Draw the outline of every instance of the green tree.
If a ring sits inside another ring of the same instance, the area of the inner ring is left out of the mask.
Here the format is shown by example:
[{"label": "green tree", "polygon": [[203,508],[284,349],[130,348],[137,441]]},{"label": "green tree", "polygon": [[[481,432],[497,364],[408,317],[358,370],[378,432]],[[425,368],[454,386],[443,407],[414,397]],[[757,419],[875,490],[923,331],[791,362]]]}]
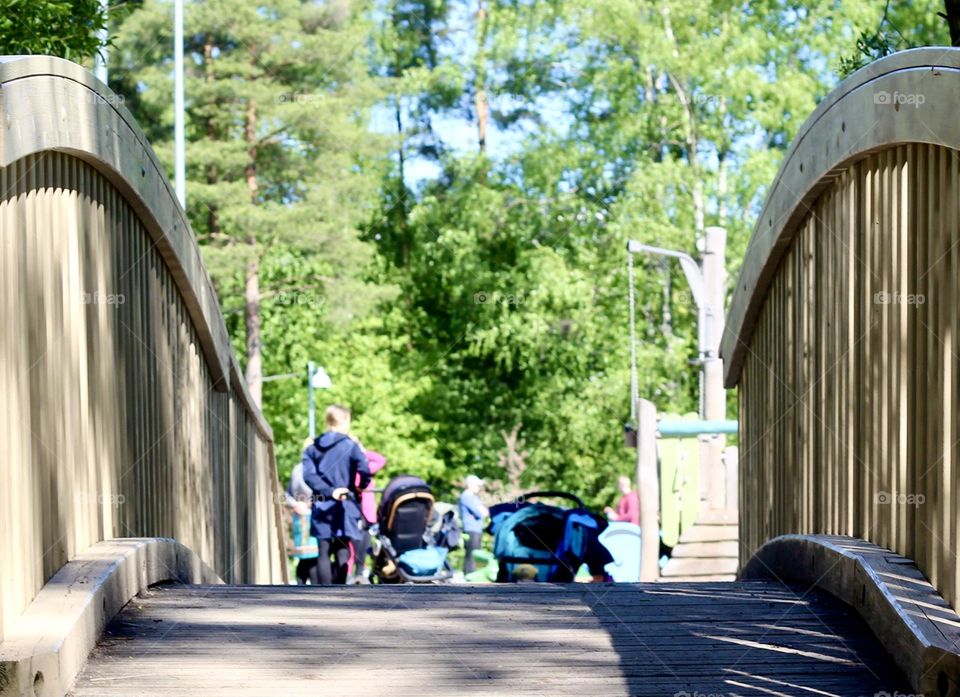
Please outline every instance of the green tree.
[{"label": "green tree", "polygon": [[108,17],[99,0],[1,0],[0,5],[0,54],[5,55],[28,55],[35,54],[56,56],[77,62],[93,57],[102,46],[98,33],[107,29]]},{"label": "green tree", "polygon": [[[442,174],[413,195],[400,169],[389,180],[368,237],[377,243],[385,271],[401,290],[386,322],[411,337],[405,362],[413,373],[431,375],[431,388],[413,405],[427,421],[435,424],[450,483],[469,470],[503,478],[497,456],[504,438],[521,424],[527,451],[523,485],[567,486],[597,504],[612,494],[613,474],[632,465],[619,433],[629,412],[624,243],[631,238],[695,253],[707,224],[729,228],[731,273],[735,273],[764,191],[796,129],[834,81],[826,66],[837,65],[845,41],[875,18],[875,10],[861,3],[767,1],[747,5],[721,0],[697,4],[668,0],[521,4],[489,1],[445,4],[445,14],[431,15],[429,36],[410,31],[405,56],[433,56],[391,76],[420,112],[406,123],[433,124],[458,116],[476,129],[477,154],[459,153],[432,128],[401,132],[401,142],[411,142],[427,129],[438,142],[425,155],[436,160]],[[638,259],[641,392],[667,411],[696,410],[695,309],[681,276],[658,260]],[[508,156],[498,156],[496,138],[521,142]]]},{"label": "green tree", "polygon": [[[379,296],[360,279],[369,253],[356,236],[356,222],[370,215],[375,180],[368,175],[382,149],[368,130],[368,111],[377,93],[364,58],[368,29],[362,2],[311,3],[298,0],[276,0],[255,4],[240,0],[200,0],[186,3],[185,32],[188,158],[187,167],[188,214],[222,296],[243,298],[245,374],[254,400],[261,403],[264,353],[270,348],[263,333],[263,295],[278,292],[320,292],[336,300],[330,304],[344,319],[361,312]],[[151,0],[121,28],[118,87],[141,118],[151,123],[152,142],[169,165],[172,154],[170,3]],[[291,249],[316,258],[309,278],[291,279],[288,287],[270,288],[263,285],[262,269],[270,253],[285,254]]]},{"label": "green tree", "polygon": [[876,14],[867,24],[871,29],[861,30],[856,41],[856,50],[848,55],[840,57],[839,74],[844,77],[873,61],[897,51],[929,45],[960,45],[960,4],[955,0],[918,0],[911,2],[895,2],[887,0],[882,7],[877,4],[873,9]]},{"label": "green tree", "polygon": [[[264,287],[278,289],[262,294],[263,334],[268,350],[263,357],[266,374],[299,374],[303,377],[265,382],[263,411],[275,434],[277,463],[284,479],[302,455],[301,445],[308,432],[308,410],[305,368],[310,359],[320,363],[332,377],[333,388],[316,392],[319,428],[323,427],[323,407],[332,402],[349,405],[353,409],[355,433],[365,446],[389,456],[389,466],[384,475],[403,471],[434,479],[443,479],[443,462],[436,455],[438,448],[433,427],[408,406],[428,385],[430,378],[398,373],[392,356],[401,352],[408,339],[402,335],[390,337],[383,330],[383,320],[369,311],[345,321],[344,312],[348,306],[339,295],[328,293],[322,283],[309,290],[303,289],[303,279],[315,278],[324,272],[321,259],[291,249],[266,256],[261,270]],[[238,294],[226,298],[226,317],[239,354],[245,346],[242,296]]]},{"label": "green tree", "polygon": [[[728,227],[730,273],[735,274],[763,196],[799,126],[838,78],[835,72],[861,35],[890,20],[916,43],[946,29],[930,0],[921,9],[852,0],[763,0],[758,2],[654,0],[576,0],[524,3],[507,0],[382,0],[322,3],[276,0],[252,6],[238,0],[188,2],[188,210],[222,296],[232,337],[255,386],[257,373],[298,373],[313,359],[330,371],[335,386],[320,397],[353,405],[358,437],[391,458],[389,473],[409,471],[425,476],[445,495],[471,470],[503,483],[504,490],[547,485],[572,490],[597,506],[613,496],[614,474],[631,468],[633,453],[623,448],[620,430],[629,413],[625,243],[630,238],[694,253],[708,224]],[[640,391],[665,411],[685,413],[697,408],[696,311],[681,273],[661,260],[637,258]],[[153,0],[122,26],[121,69],[113,79],[169,164],[171,130],[169,4]],[[306,425],[306,389],[301,379],[266,382],[262,406],[277,435],[277,454],[284,471],[298,459]]]}]

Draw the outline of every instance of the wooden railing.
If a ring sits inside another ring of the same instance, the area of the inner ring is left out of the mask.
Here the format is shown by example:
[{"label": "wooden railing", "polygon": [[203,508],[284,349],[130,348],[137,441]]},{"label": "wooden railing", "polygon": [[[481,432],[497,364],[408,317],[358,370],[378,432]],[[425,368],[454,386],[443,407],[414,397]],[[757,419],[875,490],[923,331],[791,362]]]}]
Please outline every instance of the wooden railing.
[{"label": "wooden railing", "polygon": [[912,558],[955,608],[960,598],[960,579],[957,575],[960,426],[960,121],[955,116],[960,97],[960,50],[924,49],[888,56],[850,77],[823,101],[796,138],[769,193],[749,247],[732,302],[722,346],[728,387],[740,387],[740,525],[743,562],[769,538],[786,533],[842,534],[868,540]]},{"label": "wooden railing", "polygon": [[227,582],[283,582],[287,571],[281,535],[272,432],[250,398],[231,349],[216,297],[190,229],[153,152],[119,98],[74,64],[52,58],[27,58],[0,63],[0,286],[0,639],[14,624],[43,584],[74,555],[100,540],[117,537],[172,537],[193,550]]}]

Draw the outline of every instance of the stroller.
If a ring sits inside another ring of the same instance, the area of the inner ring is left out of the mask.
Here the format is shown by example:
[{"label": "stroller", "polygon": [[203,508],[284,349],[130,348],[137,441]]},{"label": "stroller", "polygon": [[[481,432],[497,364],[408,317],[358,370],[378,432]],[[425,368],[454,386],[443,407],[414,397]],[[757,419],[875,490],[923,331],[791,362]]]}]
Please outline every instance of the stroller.
[{"label": "stroller", "polygon": [[460,539],[459,527],[452,510],[441,517],[434,511],[434,498],[429,486],[420,478],[409,475],[400,475],[391,479],[383,493],[377,513],[377,523],[372,530],[376,536],[373,572],[374,579],[380,583],[421,582],[432,582],[448,580],[453,576],[453,570],[447,558],[449,550],[459,545]]},{"label": "stroller", "polygon": [[[583,562],[594,562],[605,553],[597,538],[606,526],[604,521],[587,510],[579,498],[569,493],[548,491],[525,494],[512,501],[495,505],[490,510],[491,521],[488,531],[494,535],[494,554],[499,564],[497,582],[506,582],[520,580],[546,582],[572,582]],[[573,509],[531,501],[531,499],[562,498],[574,504]]]}]

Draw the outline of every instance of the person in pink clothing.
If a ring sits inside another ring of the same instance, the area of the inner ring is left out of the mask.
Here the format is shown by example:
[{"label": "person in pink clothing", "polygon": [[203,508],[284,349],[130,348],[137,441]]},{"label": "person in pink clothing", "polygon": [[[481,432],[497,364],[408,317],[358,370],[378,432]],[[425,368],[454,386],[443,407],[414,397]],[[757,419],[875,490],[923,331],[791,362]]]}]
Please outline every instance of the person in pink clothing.
[{"label": "person in pink clothing", "polygon": [[[352,573],[357,581],[362,582],[365,561],[370,547],[371,538],[370,529],[377,521],[377,502],[372,478],[366,489],[361,492],[360,498],[362,538],[351,559]],[[364,450],[368,463],[369,470],[372,476],[386,465],[386,458],[381,454],[371,450]]]},{"label": "person in pink clothing", "polygon": [[640,506],[638,494],[632,490],[632,483],[629,477],[621,475],[618,479],[618,488],[621,493],[621,497],[616,510],[608,506],[604,509],[608,519],[612,521],[629,522],[638,526],[640,525]]},{"label": "person in pink clothing", "polygon": [[[364,520],[368,523],[368,527],[376,523],[377,503],[372,479],[366,490],[361,493],[361,512]],[[375,474],[386,465],[386,459],[383,455],[371,450],[365,450],[371,475]]]}]

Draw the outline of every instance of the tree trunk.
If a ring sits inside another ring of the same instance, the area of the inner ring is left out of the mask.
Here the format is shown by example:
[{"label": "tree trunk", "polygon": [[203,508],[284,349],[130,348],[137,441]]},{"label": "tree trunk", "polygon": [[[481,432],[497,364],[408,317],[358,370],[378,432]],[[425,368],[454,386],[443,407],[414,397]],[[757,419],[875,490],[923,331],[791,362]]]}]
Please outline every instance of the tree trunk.
[{"label": "tree trunk", "polygon": [[728,154],[725,150],[721,150],[718,154],[718,182],[717,186],[718,206],[718,225],[721,227],[727,227],[728,207]]},{"label": "tree trunk", "polygon": [[506,447],[498,454],[500,466],[506,471],[510,497],[515,497],[521,493],[521,482],[522,476],[527,467],[526,460],[530,453],[524,449],[525,444],[523,440],[519,438],[519,432],[523,425],[521,421],[515,425],[509,433],[502,430],[501,435]]},{"label": "tree trunk", "polygon": [[477,27],[477,49],[475,69],[475,107],[477,115],[477,122],[479,149],[481,155],[486,155],[486,136],[489,117],[489,107],[487,94],[485,88],[485,79],[486,75],[485,64],[486,60],[485,53],[486,35],[487,31],[486,12],[484,5],[484,0],[478,0],[476,17]]},{"label": "tree trunk", "polygon": [[[204,57],[204,68],[205,80],[208,84],[213,82],[213,39],[212,35],[207,35],[204,45],[203,53]],[[218,212],[216,204],[208,204],[208,233],[211,240],[216,240],[221,230],[219,222]],[[208,168],[207,175],[208,184],[213,185],[218,182],[218,170],[215,162],[211,162]],[[207,138],[211,141],[219,140],[212,116],[207,122]]]},{"label": "tree trunk", "polygon": [[696,140],[689,147],[689,152],[688,157],[693,174],[693,194],[694,216],[694,224],[697,240],[703,240],[705,233],[705,210],[704,189],[702,177],[696,152]]},{"label": "tree trunk", "polygon": [[[262,385],[263,381],[261,331],[261,299],[259,278],[260,266],[260,258],[256,235],[251,233],[246,241],[250,246],[252,256],[246,267],[245,296],[246,349],[247,355],[246,379],[252,399],[258,407],[262,405]],[[249,160],[245,172],[252,205],[256,205],[258,188],[256,169],[257,148],[256,143],[256,106],[254,100],[250,99],[247,105],[245,134],[248,145]]]},{"label": "tree trunk", "polygon": [[401,250],[399,264],[405,270],[409,264],[409,242],[407,237],[409,233],[407,225],[407,209],[405,179],[405,143],[400,96],[399,93],[396,97],[395,110],[395,118],[399,143],[398,144],[398,169],[399,179],[397,191],[397,201],[395,205],[399,207],[401,221],[399,223],[401,238]]},{"label": "tree trunk", "polygon": [[663,269],[664,275],[663,288],[662,292],[663,298],[663,307],[661,327],[661,332],[667,337],[673,337],[672,316],[671,304],[672,298],[672,278],[670,265],[665,263]]},{"label": "tree trunk", "polygon": [[[703,239],[705,232],[705,197],[698,152],[698,140],[696,115],[691,92],[678,75],[668,72],[668,77],[673,85],[685,114],[685,138],[688,163],[693,174],[692,195],[694,211],[694,223],[697,240]],[[672,27],[669,5],[664,5],[661,9],[664,25],[665,36],[672,49],[672,53],[675,59],[680,59],[680,53]]]},{"label": "tree trunk", "polygon": [[947,22],[949,28],[951,39],[951,45],[955,47],[960,47],[960,0],[944,0],[945,12],[944,16]]},{"label": "tree trunk", "polygon": [[247,339],[246,343],[247,355],[246,380],[253,400],[258,407],[262,405],[262,357],[261,334],[260,297],[259,274],[260,260],[258,255],[254,255],[246,268],[245,301],[245,318]]},{"label": "tree trunk", "polygon": [[[727,228],[728,209],[729,205],[728,200],[728,158],[731,148],[728,135],[723,135],[717,143],[718,169],[717,196],[718,200],[718,226]],[[726,97],[720,97],[718,105],[718,111],[720,118],[720,124],[726,134],[727,101]],[[728,34],[728,20],[725,13],[721,25],[721,35],[726,42]]]},{"label": "tree trunk", "polygon": [[405,144],[400,94],[395,96],[395,120],[398,138],[398,171],[400,183],[401,194],[405,193]]}]

